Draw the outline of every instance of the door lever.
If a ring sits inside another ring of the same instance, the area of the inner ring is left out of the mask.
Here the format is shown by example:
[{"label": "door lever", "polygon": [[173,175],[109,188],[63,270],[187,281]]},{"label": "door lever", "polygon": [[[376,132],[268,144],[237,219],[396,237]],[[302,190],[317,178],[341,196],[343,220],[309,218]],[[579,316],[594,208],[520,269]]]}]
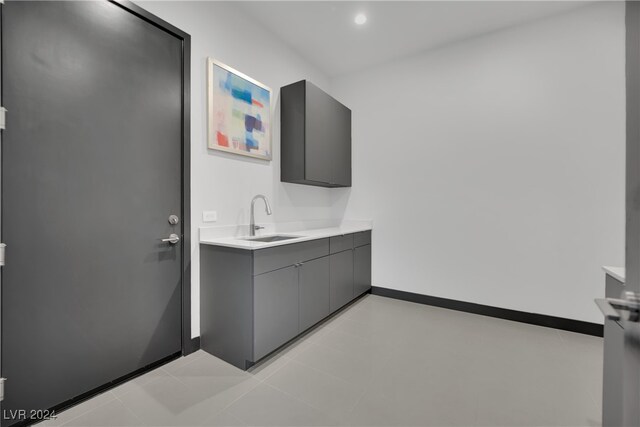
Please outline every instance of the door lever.
[{"label": "door lever", "polygon": [[[601,311],[607,319],[616,320],[624,319],[633,322],[638,322],[640,319],[640,297],[633,292],[628,291],[623,293],[623,298],[619,299],[613,298],[595,299],[595,301]],[[625,315],[621,315],[620,311],[626,313]]]},{"label": "door lever", "polygon": [[173,245],[177,244],[180,240],[180,238],[177,234],[173,233],[167,238],[161,239],[162,242],[167,242]]}]

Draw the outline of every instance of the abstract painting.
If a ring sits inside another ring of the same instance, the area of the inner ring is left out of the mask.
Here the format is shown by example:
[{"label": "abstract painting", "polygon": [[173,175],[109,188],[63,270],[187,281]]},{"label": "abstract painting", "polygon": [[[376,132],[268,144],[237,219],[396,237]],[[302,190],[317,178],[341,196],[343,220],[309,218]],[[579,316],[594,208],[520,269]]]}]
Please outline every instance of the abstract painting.
[{"label": "abstract painting", "polygon": [[209,57],[208,62],[208,148],[267,160],[271,160],[271,89],[232,68]]}]

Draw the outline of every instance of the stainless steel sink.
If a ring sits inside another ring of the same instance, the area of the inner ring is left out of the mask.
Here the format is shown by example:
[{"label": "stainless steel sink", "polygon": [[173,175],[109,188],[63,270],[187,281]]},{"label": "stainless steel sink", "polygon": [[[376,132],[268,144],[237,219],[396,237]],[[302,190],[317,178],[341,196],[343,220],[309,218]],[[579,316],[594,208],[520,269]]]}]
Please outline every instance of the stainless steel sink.
[{"label": "stainless steel sink", "polygon": [[241,240],[260,242],[274,242],[286,240],[295,239],[300,237],[302,236],[297,236],[277,235],[273,235],[269,236],[260,237],[246,238]]}]

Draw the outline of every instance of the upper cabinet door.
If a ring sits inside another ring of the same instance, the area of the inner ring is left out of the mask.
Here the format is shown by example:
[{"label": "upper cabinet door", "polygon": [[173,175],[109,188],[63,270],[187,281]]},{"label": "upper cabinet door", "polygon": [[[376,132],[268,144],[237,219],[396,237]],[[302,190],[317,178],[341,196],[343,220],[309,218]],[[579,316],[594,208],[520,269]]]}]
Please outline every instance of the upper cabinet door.
[{"label": "upper cabinet door", "polygon": [[351,111],[332,97],[308,81],[301,81],[281,88],[281,181],[328,187],[351,187]]},{"label": "upper cabinet door", "polygon": [[333,146],[331,163],[333,168],[331,182],[337,186],[344,187],[350,187],[352,183],[351,179],[352,171],[351,167],[352,163],[351,142],[351,110],[331,98],[335,103],[334,108],[331,109],[332,115],[330,122],[334,133],[331,137]]},{"label": "upper cabinet door", "polygon": [[307,81],[306,85],[305,148],[305,179],[318,182],[332,184],[334,176],[333,158],[336,152],[338,133],[334,125],[336,113],[334,111],[338,102]]}]

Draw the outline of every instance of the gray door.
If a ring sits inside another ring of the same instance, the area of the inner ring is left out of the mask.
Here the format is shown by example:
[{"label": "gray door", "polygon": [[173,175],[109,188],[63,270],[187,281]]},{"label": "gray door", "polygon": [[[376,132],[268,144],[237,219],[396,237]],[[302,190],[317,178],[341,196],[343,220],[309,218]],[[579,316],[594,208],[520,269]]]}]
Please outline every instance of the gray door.
[{"label": "gray door", "polygon": [[[608,319],[619,321],[625,338],[617,340],[619,347],[619,353],[611,347],[616,341],[616,334],[620,333],[619,329],[605,328],[606,357],[616,353],[620,354],[621,373],[607,366],[604,372],[604,404],[605,410],[603,424],[609,426],[619,424],[625,426],[640,426],[640,258],[640,182],[640,3],[628,1],[626,7],[626,119],[627,126],[626,141],[626,273],[624,290],[618,298],[609,297],[603,300],[597,300],[598,304]],[[613,416],[607,409],[617,407],[621,412],[619,417]],[[613,402],[612,399],[621,399],[621,402]]]},{"label": "gray door", "polygon": [[3,8],[2,72],[3,104],[11,112],[2,142],[2,241],[7,244],[7,264],[2,270],[2,376],[7,378],[3,410],[50,408],[181,351],[181,242],[174,244],[160,241],[172,233],[182,236],[181,224],[170,225],[168,216],[181,213],[182,41],[117,5],[109,2],[26,2],[8,2]]},{"label": "gray door", "polygon": [[[636,296],[640,296],[640,205],[638,201],[640,194],[640,3],[632,2],[626,2],[627,11],[626,22],[627,27],[626,54],[627,118],[626,169],[626,270],[625,291],[631,292]],[[624,349],[623,402],[623,425],[635,426],[640,425],[640,323],[622,319],[625,332]]]}]

